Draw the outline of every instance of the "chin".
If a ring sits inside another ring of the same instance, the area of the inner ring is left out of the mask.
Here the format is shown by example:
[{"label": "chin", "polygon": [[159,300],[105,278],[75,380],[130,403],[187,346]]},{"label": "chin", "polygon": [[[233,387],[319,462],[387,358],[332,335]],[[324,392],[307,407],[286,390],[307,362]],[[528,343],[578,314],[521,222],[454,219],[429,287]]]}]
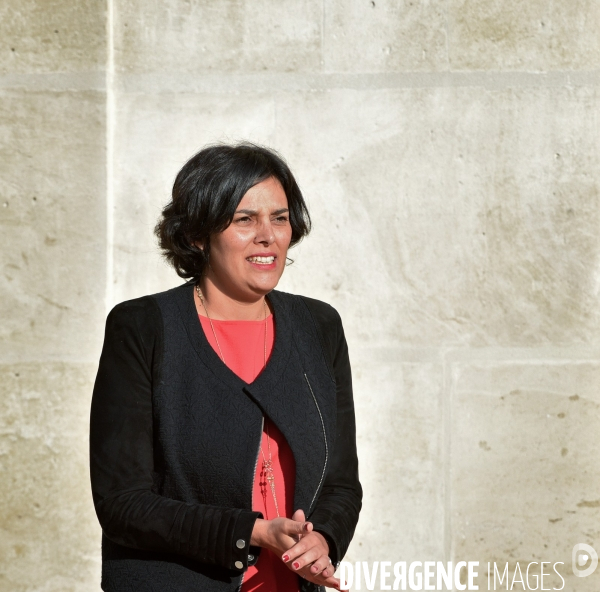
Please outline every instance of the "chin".
[{"label": "chin", "polygon": [[265,280],[257,282],[253,282],[249,284],[253,291],[258,292],[265,294],[273,290],[277,285],[279,281],[280,277],[278,277],[266,282]]}]

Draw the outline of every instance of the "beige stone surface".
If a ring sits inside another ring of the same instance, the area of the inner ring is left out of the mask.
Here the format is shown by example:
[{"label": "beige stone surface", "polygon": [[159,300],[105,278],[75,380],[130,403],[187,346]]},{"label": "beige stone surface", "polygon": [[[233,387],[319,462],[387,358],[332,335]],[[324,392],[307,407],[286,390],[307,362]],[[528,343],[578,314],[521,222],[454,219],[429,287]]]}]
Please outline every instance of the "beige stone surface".
[{"label": "beige stone surface", "polygon": [[3,90],[0,95],[0,245],[3,254],[0,281],[0,360],[74,359],[90,361],[90,355],[96,357],[103,330],[105,279],[105,158],[104,95],[96,92],[27,92]]},{"label": "beige stone surface", "polygon": [[325,71],[342,72],[387,72],[410,71],[436,71],[448,69],[446,29],[446,3],[440,0],[417,2],[386,0],[362,0],[354,2],[345,2],[341,0],[324,0],[323,62]]},{"label": "beige stone surface", "polygon": [[[596,235],[600,213],[599,125],[592,114],[600,107],[596,89],[509,89],[502,91],[466,88],[351,91],[230,95],[127,95],[122,101],[117,152],[117,300],[163,289],[178,279],[160,262],[151,232],[178,169],[188,156],[208,141],[245,138],[269,144],[284,153],[297,175],[314,215],[314,233],[290,254],[297,262],[286,271],[280,288],[310,294],[336,304],[347,317],[351,334],[365,341],[430,345],[529,345],[598,343],[600,315],[597,305],[597,279],[593,271],[600,252]],[[379,321],[380,310],[386,310],[386,323]],[[151,273],[142,261],[153,261]]]},{"label": "beige stone surface", "polygon": [[117,70],[127,72],[177,71],[191,75],[196,73],[212,71],[226,72],[230,71],[257,72],[268,70],[282,72],[315,70],[320,67],[322,4],[316,0],[305,0],[283,4],[275,0],[263,0],[251,2],[240,0],[227,0],[223,2],[190,2],[186,0],[171,0],[153,3],[142,0],[115,0],[115,54]]},{"label": "beige stone surface", "polygon": [[356,409],[360,475],[364,493],[363,508],[357,530],[346,560],[351,562],[362,561],[408,561],[434,557],[443,557],[443,460],[442,369],[440,363],[410,361],[399,348],[371,348],[355,343],[350,348]]},{"label": "beige stone surface", "polygon": [[[296,174],[313,214],[314,233],[289,254],[295,259],[278,287],[331,302],[342,314],[353,366],[361,478],[365,493],[363,512],[347,561],[480,560],[480,589],[487,589],[485,562],[525,566],[530,561],[560,561],[568,592],[600,590],[600,571],[584,581],[571,575],[571,546],[584,541],[600,550],[598,453],[600,361],[593,360],[600,345],[599,275],[600,171],[598,71],[600,67],[600,10],[593,0],[511,2],[468,0],[253,1],[119,0],[110,1],[9,0],[0,6],[0,211],[0,592],[87,592],[100,587],[100,530],[93,510],[88,477],[88,416],[107,305],[174,286],[182,281],[161,259],[152,231],[179,167],[207,142],[248,139],[280,149]],[[108,96],[102,86],[107,59],[117,75],[107,76]]]},{"label": "beige stone surface", "polygon": [[100,531],[92,505],[88,466],[88,438],[89,412],[95,365],[52,363],[0,364],[0,511],[0,591],[5,592],[70,592],[99,589],[100,563]]},{"label": "beige stone surface", "polygon": [[42,73],[55,72],[98,71],[103,70],[106,60],[106,3],[92,0],[78,0],[74,2],[66,2],[59,0],[4,0],[0,5],[0,73]]},{"label": "beige stone surface", "polygon": [[314,232],[301,247],[296,265],[282,285],[336,303],[347,319],[352,336],[364,341],[426,345],[440,344],[465,346],[597,343],[600,317],[596,265],[600,252],[597,232],[600,212],[599,123],[594,116],[600,101],[594,88],[560,89],[517,89],[437,88],[360,91],[342,90],[281,96],[277,102],[275,144],[294,166],[314,213]]},{"label": "beige stone surface", "polygon": [[[492,362],[454,365],[452,369],[452,441],[451,445],[452,531],[453,553],[455,560],[480,560],[482,567],[488,562],[498,562],[501,572],[507,561],[512,579],[517,561],[523,570],[532,561],[565,562],[557,567],[567,582],[565,589],[580,592],[597,590],[600,579],[599,573],[584,579],[574,578],[571,568],[571,549],[576,542],[597,545],[600,535],[600,477],[596,466],[600,448],[597,437],[600,430],[600,362],[571,362]],[[545,586],[560,588],[562,582],[555,574]]]},{"label": "beige stone surface", "polygon": [[564,0],[553,2],[542,0],[531,0],[524,2],[497,0],[449,0],[447,5],[449,58],[451,70],[517,70],[536,71],[559,70],[592,70],[600,67],[600,37],[597,33],[600,26],[600,6],[593,0]]}]

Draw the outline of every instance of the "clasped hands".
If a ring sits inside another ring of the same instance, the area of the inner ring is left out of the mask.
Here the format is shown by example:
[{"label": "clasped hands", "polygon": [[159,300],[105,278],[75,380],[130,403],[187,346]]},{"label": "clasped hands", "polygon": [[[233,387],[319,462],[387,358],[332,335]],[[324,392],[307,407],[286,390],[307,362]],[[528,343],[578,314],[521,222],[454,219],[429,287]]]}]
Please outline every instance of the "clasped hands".
[{"label": "clasped hands", "polygon": [[250,544],[269,549],[279,557],[291,571],[297,573],[305,579],[318,585],[322,585],[340,590],[340,583],[338,579],[333,577],[335,568],[331,563],[329,556],[329,547],[323,535],[314,531],[312,523],[306,521],[303,510],[299,509],[293,515],[291,519],[285,518],[278,518],[271,520],[257,519],[253,530]]}]

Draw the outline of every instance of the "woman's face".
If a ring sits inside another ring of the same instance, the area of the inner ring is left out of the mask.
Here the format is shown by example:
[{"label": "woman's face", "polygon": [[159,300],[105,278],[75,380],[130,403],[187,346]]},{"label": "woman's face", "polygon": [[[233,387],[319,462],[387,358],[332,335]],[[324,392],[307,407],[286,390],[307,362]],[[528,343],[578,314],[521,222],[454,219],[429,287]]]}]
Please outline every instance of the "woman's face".
[{"label": "woman's face", "polygon": [[210,265],[207,274],[216,287],[231,297],[240,300],[252,300],[269,292],[276,286],[285,268],[286,257],[292,235],[292,229],[290,224],[287,197],[279,181],[272,177],[255,185],[247,191],[236,209],[232,222],[223,232],[212,235],[210,241]]}]

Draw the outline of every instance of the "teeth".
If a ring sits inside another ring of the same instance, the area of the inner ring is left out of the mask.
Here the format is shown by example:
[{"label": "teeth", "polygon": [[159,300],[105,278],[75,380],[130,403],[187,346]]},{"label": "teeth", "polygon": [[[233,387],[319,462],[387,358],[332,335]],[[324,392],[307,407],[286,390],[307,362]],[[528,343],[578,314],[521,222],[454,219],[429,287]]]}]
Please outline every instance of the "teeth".
[{"label": "teeth", "polygon": [[251,262],[263,264],[271,264],[275,260],[274,256],[263,257],[257,256],[259,257],[248,257],[247,260]]}]

